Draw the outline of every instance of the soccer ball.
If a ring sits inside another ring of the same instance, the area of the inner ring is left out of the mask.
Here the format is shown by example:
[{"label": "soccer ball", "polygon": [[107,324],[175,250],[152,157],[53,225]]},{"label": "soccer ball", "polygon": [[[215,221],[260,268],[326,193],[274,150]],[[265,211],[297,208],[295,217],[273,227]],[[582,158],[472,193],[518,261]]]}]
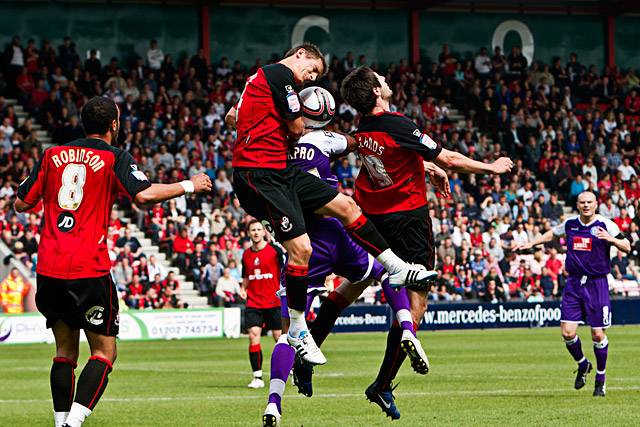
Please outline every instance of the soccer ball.
[{"label": "soccer ball", "polygon": [[320,87],[314,86],[303,89],[299,94],[303,104],[303,120],[307,128],[318,129],[322,128],[328,124],[334,117],[336,107],[334,98],[329,91]]}]

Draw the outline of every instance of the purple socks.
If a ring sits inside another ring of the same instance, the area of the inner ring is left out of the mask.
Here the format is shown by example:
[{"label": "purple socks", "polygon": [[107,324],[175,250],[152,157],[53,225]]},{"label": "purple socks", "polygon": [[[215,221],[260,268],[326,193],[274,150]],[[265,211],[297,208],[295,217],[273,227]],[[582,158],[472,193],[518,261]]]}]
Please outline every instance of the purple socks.
[{"label": "purple socks", "polygon": [[596,360],[596,375],[595,380],[599,382],[605,382],[606,370],[606,365],[608,353],[608,338],[605,336],[603,340],[599,342],[593,342],[594,348],[594,352]]},{"label": "purple socks", "polygon": [[281,400],[289,374],[294,365],[295,351],[288,343],[286,338],[286,334],[282,334],[273,351],[271,359],[271,371],[269,390],[269,398],[268,403],[275,403],[280,413],[282,412],[281,407]]}]

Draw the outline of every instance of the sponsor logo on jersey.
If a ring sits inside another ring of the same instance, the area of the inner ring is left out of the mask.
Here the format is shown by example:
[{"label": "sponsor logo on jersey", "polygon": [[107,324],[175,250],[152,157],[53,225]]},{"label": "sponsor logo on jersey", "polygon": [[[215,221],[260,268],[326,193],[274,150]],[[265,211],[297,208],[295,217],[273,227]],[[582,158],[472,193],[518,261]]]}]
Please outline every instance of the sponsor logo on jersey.
[{"label": "sponsor logo on jersey", "polygon": [[74,215],[69,212],[62,212],[58,217],[57,222],[57,226],[60,231],[66,233],[70,231],[74,228],[76,221]]},{"label": "sponsor logo on jersey", "polygon": [[274,277],[272,273],[266,273],[262,274],[260,269],[254,269],[254,274],[250,274],[248,278],[249,278],[250,281],[257,280],[266,280],[273,279],[273,276]]},{"label": "sponsor logo on jersey", "polygon": [[136,164],[131,164],[130,166],[132,170],[132,175],[137,179],[141,181],[146,181],[148,180],[146,175],[142,171],[138,170],[138,168]]},{"label": "sponsor logo on jersey", "polygon": [[573,240],[573,250],[580,251],[591,251],[592,249],[592,240],[591,238],[583,237],[575,237]]},{"label": "sponsor logo on jersey", "polygon": [[301,108],[300,102],[298,96],[295,92],[294,92],[287,94],[287,101],[289,109],[292,112],[299,112]]},{"label": "sponsor logo on jersey", "polygon": [[290,232],[293,227],[293,225],[290,220],[287,216],[283,216],[281,219],[280,223],[281,229],[284,232]]},{"label": "sponsor logo on jersey", "polygon": [[438,144],[427,135],[423,133],[420,137],[420,143],[424,145],[428,148],[432,150],[436,149]]},{"label": "sponsor logo on jersey", "polygon": [[92,306],[85,314],[85,318],[90,324],[95,325],[100,325],[104,322],[104,318],[103,314],[104,312],[104,308],[100,306]]}]

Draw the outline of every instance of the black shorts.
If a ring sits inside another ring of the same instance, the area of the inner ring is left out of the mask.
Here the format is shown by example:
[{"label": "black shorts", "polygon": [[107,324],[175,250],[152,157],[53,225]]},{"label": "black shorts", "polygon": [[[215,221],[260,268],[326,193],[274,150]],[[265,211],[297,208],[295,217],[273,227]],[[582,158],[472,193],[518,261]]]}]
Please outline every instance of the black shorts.
[{"label": "black shorts", "polygon": [[294,166],[288,166],[283,170],[251,168],[235,168],[234,173],[234,180],[233,187],[243,209],[249,214],[264,222],[268,222],[271,227],[269,231],[274,232],[277,239],[282,242],[293,239],[306,233],[304,216],[326,205],[338,195],[338,191],[317,177]]},{"label": "black shorts", "polygon": [[77,279],[59,279],[37,274],[37,281],[36,304],[39,311],[43,314],[47,321],[47,328],[51,328],[59,319],[72,329],[82,329],[106,336],[117,336],[119,328],[118,292],[109,274],[100,277]]},{"label": "black shorts", "polygon": [[431,220],[429,216],[427,206],[425,206],[414,210],[367,216],[373,223],[386,240],[390,247],[399,257],[407,262],[421,264],[431,271],[435,268],[435,245]]},{"label": "black shorts", "polygon": [[247,307],[245,311],[245,328],[258,327],[268,330],[282,330],[281,312],[280,307],[275,307],[263,309]]}]

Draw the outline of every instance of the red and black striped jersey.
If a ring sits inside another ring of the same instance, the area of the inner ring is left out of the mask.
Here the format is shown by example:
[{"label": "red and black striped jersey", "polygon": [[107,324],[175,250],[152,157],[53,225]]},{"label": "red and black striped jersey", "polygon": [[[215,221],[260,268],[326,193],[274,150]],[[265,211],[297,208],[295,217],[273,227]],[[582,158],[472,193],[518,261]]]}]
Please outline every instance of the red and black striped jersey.
[{"label": "red and black striped jersey", "polygon": [[53,147],[45,151],[42,158],[35,166],[28,177],[19,185],[18,198],[31,205],[43,199],[44,213],[36,271],[46,276],[63,279],[72,279],[98,277],[109,273],[111,264],[108,254],[106,238],[111,210],[116,196],[122,191],[133,197],[151,185],[144,173],[139,170],[131,155],[98,139],[79,139],[60,146]]},{"label": "red and black striped jersey", "polygon": [[427,203],[425,174],[423,160],[430,161],[437,157],[443,148],[428,136],[422,133],[412,120],[401,114],[386,112],[374,115],[368,115],[361,118],[356,136],[358,154],[363,163],[363,167],[356,180],[354,199],[366,214],[381,214],[393,212],[412,210],[423,206]]},{"label": "red and black striped jersey", "polygon": [[276,63],[261,68],[253,75],[248,78],[243,92],[236,106],[237,114],[236,120],[237,138],[233,150],[233,167],[265,168],[270,169],[282,169],[286,168],[287,154],[289,147],[287,121],[294,120],[302,115],[301,103],[298,95],[293,73],[289,68],[282,64]]}]

